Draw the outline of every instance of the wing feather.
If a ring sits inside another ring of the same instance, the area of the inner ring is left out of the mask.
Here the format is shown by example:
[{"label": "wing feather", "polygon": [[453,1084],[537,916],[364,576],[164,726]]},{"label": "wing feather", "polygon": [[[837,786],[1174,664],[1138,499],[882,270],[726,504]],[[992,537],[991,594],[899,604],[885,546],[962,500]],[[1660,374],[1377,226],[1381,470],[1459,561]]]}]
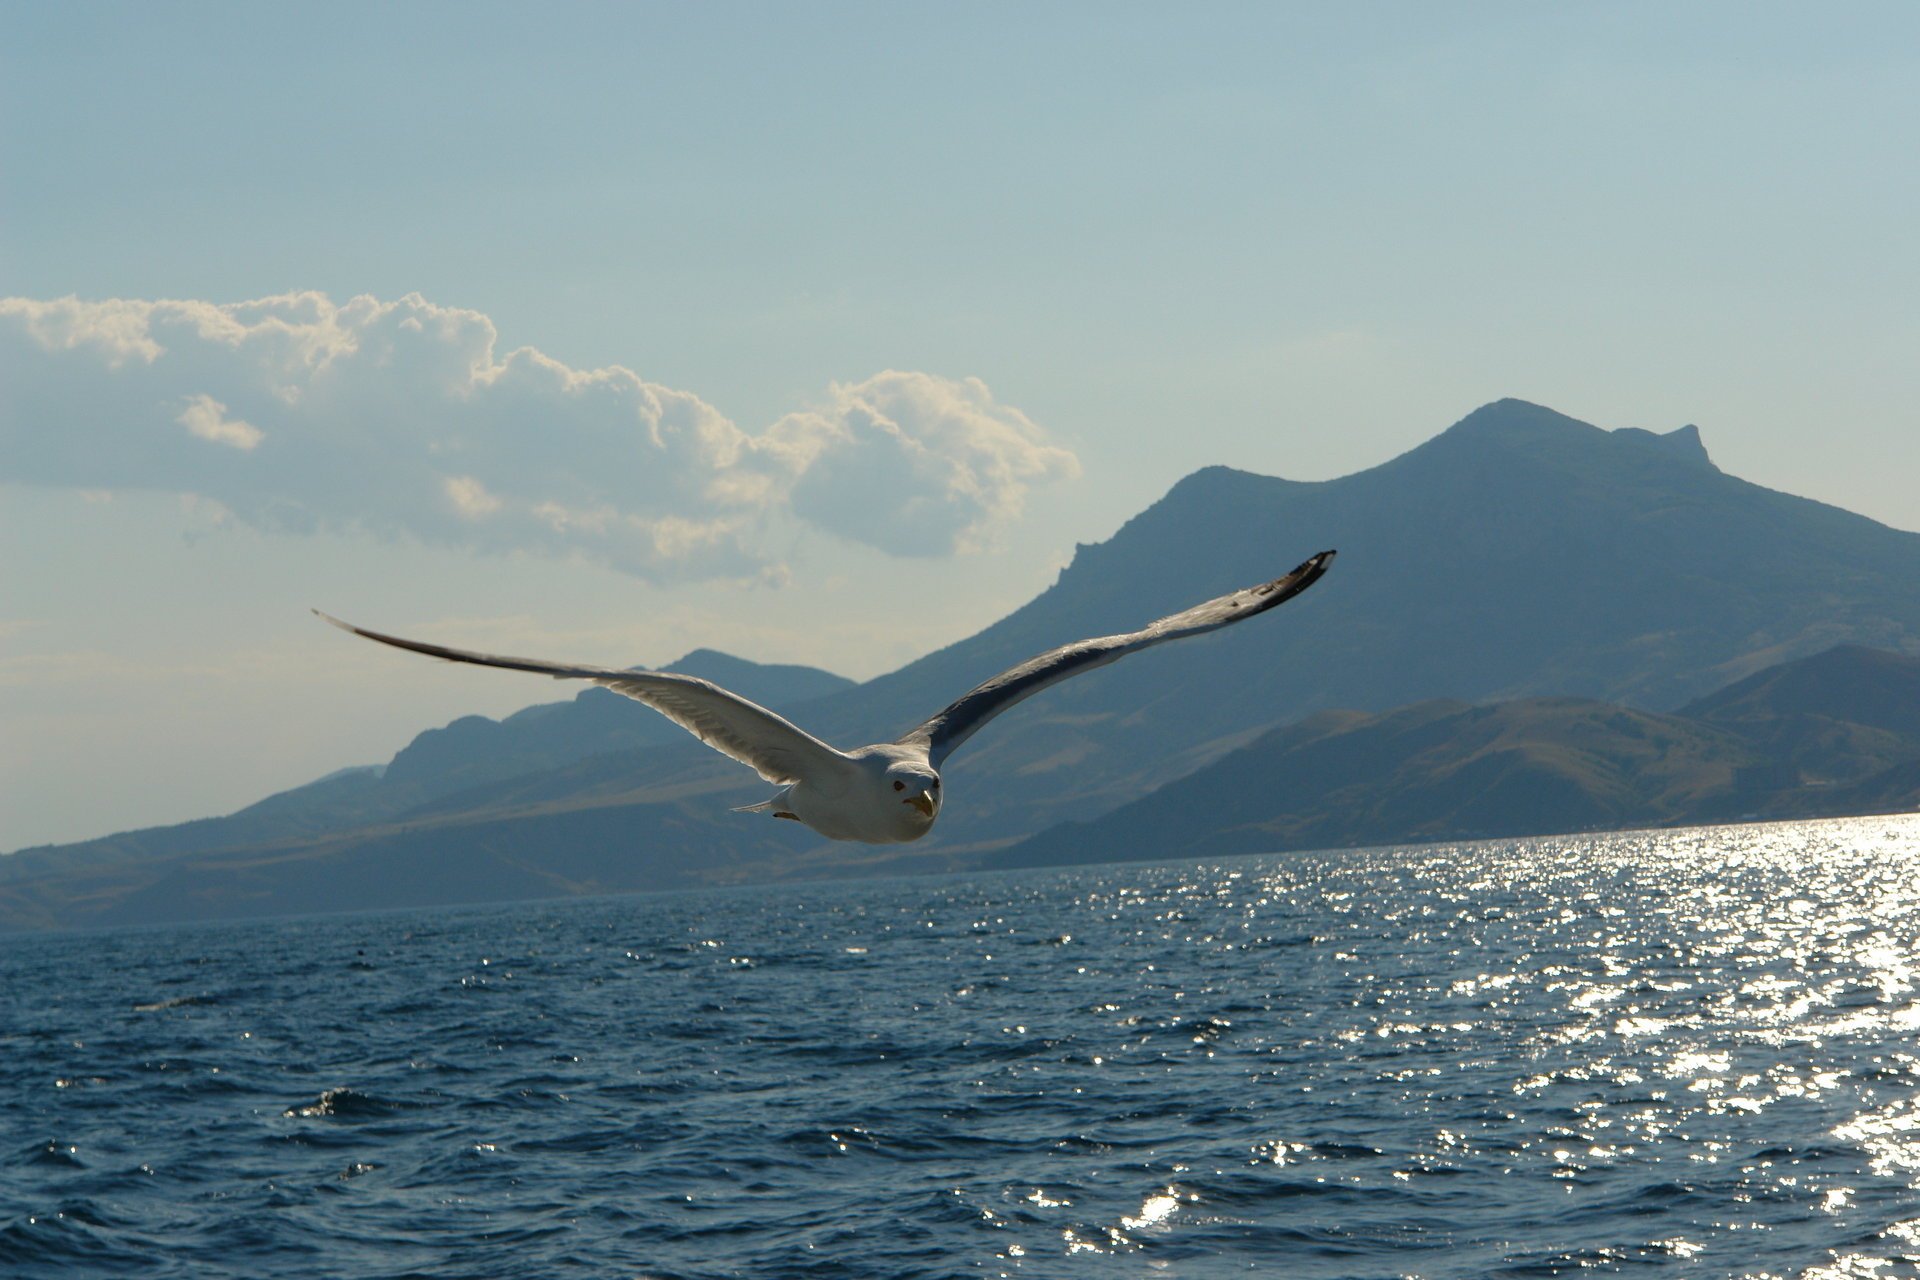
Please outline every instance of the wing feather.
[{"label": "wing feather", "polygon": [[376,642],[446,660],[544,674],[557,678],[590,680],[654,708],[711,747],[755,769],[769,783],[799,782],[805,775],[846,762],[848,757],[774,713],[705,679],[664,672],[641,672],[488,654],[432,644],[367,630],[315,610],[317,615],[337,627]]},{"label": "wing feather", "polygon": [[1074,675],[1103,666],[1140,649],[1224,627],[1272,609],[1301,593],[1323,575],[1336,553],[1330,550],[1317,554],[1281,578],[1223,595],[1153,622],[1134,632],[1084,640],[1043,653],[978,685],[898,740],[902,744],[925,746],[936,769],[952,751],[993,718],[1031,695]]}]

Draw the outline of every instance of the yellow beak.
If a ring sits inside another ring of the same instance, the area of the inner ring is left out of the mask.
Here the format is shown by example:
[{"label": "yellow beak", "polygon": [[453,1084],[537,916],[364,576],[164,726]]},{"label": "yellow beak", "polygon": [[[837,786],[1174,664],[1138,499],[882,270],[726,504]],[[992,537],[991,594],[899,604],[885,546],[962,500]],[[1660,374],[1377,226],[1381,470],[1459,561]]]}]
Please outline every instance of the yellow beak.
[{"label": "yellow beak", "polygon": [[930,794],[924,792],[906,801],[930,819],[935,815],[935,804]]}]

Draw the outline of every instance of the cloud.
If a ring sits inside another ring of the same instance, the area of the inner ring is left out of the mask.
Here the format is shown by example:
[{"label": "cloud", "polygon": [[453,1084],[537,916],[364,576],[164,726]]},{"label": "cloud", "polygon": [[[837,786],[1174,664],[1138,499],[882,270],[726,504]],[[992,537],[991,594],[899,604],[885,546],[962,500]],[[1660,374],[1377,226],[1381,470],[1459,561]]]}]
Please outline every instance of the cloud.
[{"label": "cloud", "polygon": [[246,451],[255,448],[264,436],[259,429],[243,421],[226,417],[226,406],[208,395],[201,394],[193,397],[176,421],[187,427],[190,433],[201,439]]},{"label": "cloud", "polygon": [[997,403],[984,383],[974,377],[959,382],[890,370],[856,385],[836,385],[825,408],[784,418],[769,433],[780,447],[798,451],[805,458],[789,496],[795,512],[819,526],[856,540],[878,541],[901,554],[931,556],[973,547],[1019,512],[1030,486],[1077,477],[1078,460],[1066,450],[1047,444],[1041,430],[1019,410]]},{"label": "cloud", "polygon": [[858,384],[832,386],[823,402],[751,434],[694,394],[647,381],[627,368],[574,369],[528,346],[499,354],[494,323],[480,312],[437,305],[413,294],[388,303],[365,295],[340,304],[311,291],[244,302],[0,298],[0,480],[91,491],[156,490],[178,493],[230,520],[281,532],[363,531],[480,551],[582,556],[651,580],[779,574],[768,531],[786,516],[901,556],[940,556],[977,547],[1020,511],[1029,489],[1078,475],[1077,459],[979,381],[889,370]]},{"label": "cloud", "polygon": [[481,482],[470,476],[446,477],[443,487],[448,498],[460,514],[470,519],[482,519],[498,512],[504,505],[502,500],[490,493]]}]

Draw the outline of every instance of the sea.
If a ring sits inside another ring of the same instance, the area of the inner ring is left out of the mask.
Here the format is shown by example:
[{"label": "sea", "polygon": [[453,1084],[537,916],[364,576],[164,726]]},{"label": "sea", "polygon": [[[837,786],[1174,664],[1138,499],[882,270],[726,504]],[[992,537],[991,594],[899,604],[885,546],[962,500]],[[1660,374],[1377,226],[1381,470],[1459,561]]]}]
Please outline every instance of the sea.
[{"label": "sea", "polygon": [[1915,1277],[1920,1260],[1920,818],[1903,816],[573,900],[5,938],[0,948],[0,1274],[9,1277],[1285,1277]]}]

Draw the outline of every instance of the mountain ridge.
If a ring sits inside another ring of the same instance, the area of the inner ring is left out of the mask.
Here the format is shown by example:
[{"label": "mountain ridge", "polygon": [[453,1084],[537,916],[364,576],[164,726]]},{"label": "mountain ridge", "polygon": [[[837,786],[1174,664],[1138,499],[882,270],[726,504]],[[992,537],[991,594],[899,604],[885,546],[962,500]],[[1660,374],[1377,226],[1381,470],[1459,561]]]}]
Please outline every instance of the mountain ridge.
[{"label": "mountain ridge", "polygon": [[[1583,831],[1843,815],[1920,808],[1920,708],[1882,729],[1847,720],[1843,707],[1815,715],[1804,698],[1811,682],[1875,689],[1892,698],[1920,687],[1920,658],[1846,645],[1761,672],[1676,714],[1653,713],[1588,699],[1530,698],[1483,705],[1436,699],[1382,713],[1324,713],[1268,734],[1189,775],[1089,822],[1062,824],[984,858],[984,866],[999,868],[1561,834]],[[1291,797],[1277,812],[1269,797],[1276,788]]]},{"label": "mountain ridge", "polygon": [[[1010,711],[953,758],[946,772],[949,807],[933,836],[914,849],[915,866],[956,865],[1069,820],[1111,811],[1320,710],[1374,714],[1438,698],[1475,703],[1544,696],[1600,699],[1663,715],[1765,668],[1849,642],[1908,652],[1920,650],[1920,536],[1726,475],[1711,463],[1697,429],[1608,431],[1537,405],[1509,399],[1484,406],[1417,447],[1348,477],[1306,482],[1211,466],[1185,476],[1103,542],[1081,546],[1048,590],[973,635],[861,685],[842,684],[783,710],[816,735],[845,745],[891,738],[978,681],[1060,643],[1118,631],[1285,570],[1309,553],[1332,545],[1342,556],[1324,582],[1270,618],[1154,650],[1065,683]],[[834,864],[841,852],[742,824],[724,805],[764,797],[765,788],[645,710],[597,690],[598,710],[637,729],[615,749],[544,755],[516,773],[488,752],[485,725],[464,725],[448,739],[475,739],[463,759],[477,771],[410,808],[352,814],[353,798],[372,794],[362,774],[333,780],[311,798],[365,823],[368,842],[408,811],[415,831],[501,831],[539,811],[598,812],[613,831],[625,820],[634,840],[680,839],[693,860],[732,840],[775,857]],[[1835,767],[1885,750],[1868,726],[1854,725],[1826,737]],[[268,846],[324,838],[329,850],[352,845],[351,827],[301,833],[290,817]],[[498,723],[535,734],[553,713],[529,709]],[[166,840],[188,850],[207,830],[188,824]]]},{"label": "mountain ridge", "polygon": [[[320,836],[356,822],[382,823],[525,774],[545,772],[594,755],[652,745],[680,745],[684,731],[610,690],[591,686],[567,700],[534,704],[499,719],[468,715],[418,733],[385,764],[338,769],[313,782],[275,793],[229,814],[118,833],[71,844],[29,846],[0,857],[0,883],[45,867],[50,856],[97,864],[199,850],[208,851],[307,835]],[[661,669],[715,681],[775,710],[788,711],[853,685],[852,680],[808,666],[758,663],[702,647]]]}]

